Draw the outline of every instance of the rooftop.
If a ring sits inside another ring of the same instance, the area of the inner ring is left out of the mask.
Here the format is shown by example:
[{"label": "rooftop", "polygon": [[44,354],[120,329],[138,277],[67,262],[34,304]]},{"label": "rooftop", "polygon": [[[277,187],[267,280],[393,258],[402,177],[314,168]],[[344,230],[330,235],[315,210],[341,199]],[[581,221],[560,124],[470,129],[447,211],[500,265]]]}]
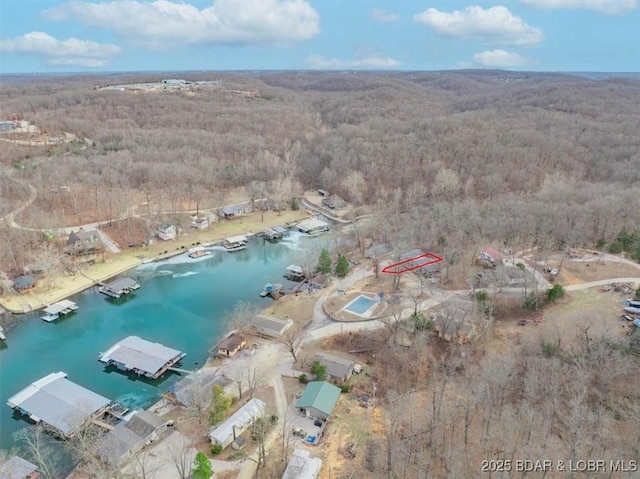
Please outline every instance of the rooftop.
[{"label": "rooftop", "polygon": [[7,403],[11,408],[18,408],[27,414],[36,422],[42,421],[66,435],[70,434],[78,426],[97,411],[109,404],[110,400],[102,396],[74,383],[67,379],[67,374],[63,372],[56,372],[39,379],[10,398]]},{"label": "rooftop", "polygon": [[281,336],[288,328],[292,326],[293,322],[291,319],[286,320],[275,317],[262,314],[258,314],[251,321],[252,326],[260,333],[271,336]]},{"label": "rooftop", "polygon": [[126,369],[137,369],[152,374],[157,372],[163,368],[166,364],[182,354],[182,352],[175,349],[169,348],[161,344],[147,341],[137,336],[129,336],[110,347],[106,352],[100,354],[99,360],[105,363],[114,362],[123,364]]},{"label": "rooftop", "polygon": [[24,479],[28,477],[33,473],[37,471],[37,466],[19,456],[13,456],[2,464],[0,466],[0,477],[4,479]]},{"label": "rooftop", "polygon": [[119,278],[111,282],[106,284],[105,287],[116,292],[128,289],[135,289],[139,286],[137,282],[131,278],[123,277],[124,278]]},{"label": "rooftop", "polygon": [[340,388],[325,381],[317,381],[308,383],[302,395],[298,400],[296,404],[296,408],[308,408],[312,407],[329,416],[332,413],[341,392]]},{"label": "rooftop", "polygon": [[327,367],[327,371],[328,375],[338,378],[345,378],[350,372],[355,364],[353,360],[346,359],[326,353],[321,352],[316,354],[314,360]]},{"label": "rooftop", "polygon": [[213,441],[223,444],[227,442],[234,434],[234,427],[242,429],[253,422],[255,418],[263,415],[266,405],[261,399],[253,398],[244,405],[218,426],[216,426],[208,433],[208,437]]},{"label": "rooftop", "polygon": [[311,457],[309,450],[295,449],[283,474],[282,479],[316,479],[322,467],[322,459]]},{"label": "rooftop", "polygon": [[296,225],[298,229],[308,231],[329,226],[328,223],[322,221],[314,218],[310,218],[302,221]]}]

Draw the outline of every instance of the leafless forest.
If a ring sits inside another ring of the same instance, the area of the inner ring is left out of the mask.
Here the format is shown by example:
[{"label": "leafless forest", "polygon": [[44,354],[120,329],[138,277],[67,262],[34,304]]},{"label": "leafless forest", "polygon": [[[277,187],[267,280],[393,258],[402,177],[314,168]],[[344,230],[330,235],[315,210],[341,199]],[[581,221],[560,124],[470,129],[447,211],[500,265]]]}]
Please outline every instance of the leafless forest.
[{"label": "leafless forest", "polygon": [[[280,72],[237,75],[180,75],[190,80],[220,78],[220,85],[183,92],[139,93],[99,90],[105,84],[161,80],[147,76],[7,77],[0,91],[0,116],[26,118],[49,135],[74,134],[79,140],[45,147],[0,142],[0,214],[6,214],[29,199],[31,185],[38,193],[34,204],[15,218],[20,224],[40,228],[120,217],[134,204],[168,214],[187,208],[209,208],[223,204],[230,193],[248,198],[269,197],[284,205],[305,190],[323,188],[340,195],[356,207],[352,215],[373,214],[359,233],[374,242],[389,242],[398,248],[446,246],[463,254],[488,241],[516,249],[537,246],[548,249],[612,244],[623,230],[637,231],[640,214],[640,79],[593,80],[571,75],[471,71],[431,73],[342,73]],[[386,409],[384,434],[365,443],[361,477],[410,478],[524,477],[523,473],[481,473],[481,460],[631,460],[640,457],[638,377],[637,344],[623,346],[585,333],[568,348],[554,337],[515,346],[510,352],[466,360],[458,346],[431,357],[424,350],[426,378],[390,385],[381,399]],[[43,242],[38,234],[0,226],[0,259],[7,264]],[[573,477],[556,472],[526,477]]]}]

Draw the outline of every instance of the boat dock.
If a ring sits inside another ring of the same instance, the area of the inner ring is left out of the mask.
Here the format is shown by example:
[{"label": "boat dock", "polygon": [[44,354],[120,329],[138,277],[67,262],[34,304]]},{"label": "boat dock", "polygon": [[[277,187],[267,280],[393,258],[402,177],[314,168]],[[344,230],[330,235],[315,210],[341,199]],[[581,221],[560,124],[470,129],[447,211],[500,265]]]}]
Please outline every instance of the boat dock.
[{"label": "boat dock", "polygon": [[288,232],[286,228],[282,227],[276,227],[272,228],[266,228],[262,234],[263,238],[269,241],[275,241],[280,239],[287,235]]},{"label": "boat dock", "polygon": [[135,291],[141,287],[136,281],[131,278],[123,277],[106,284],[102,284],[99,289],[99,292],[108,296],[112,298],[118,299]]},{"label": "boat dock", "polygon": [[45,315],[40,318],[47,322],[51,322],[56,320],[62,315],[66,315],[75,311],[79,308],[76,303],[72,301],[68,300],[63,300],[50,305],[44,309]]},{"label": "boat dock", "polygon": [[187,354],[158,343],[154,343],[144,340],[137,336],[130,336],[113,345],[105,352],[100,354],[98,360],[110,366],[114,366],[118,369],[127,372],[132,372],[138,375],[153,379],[157,379],[181,361]]}]

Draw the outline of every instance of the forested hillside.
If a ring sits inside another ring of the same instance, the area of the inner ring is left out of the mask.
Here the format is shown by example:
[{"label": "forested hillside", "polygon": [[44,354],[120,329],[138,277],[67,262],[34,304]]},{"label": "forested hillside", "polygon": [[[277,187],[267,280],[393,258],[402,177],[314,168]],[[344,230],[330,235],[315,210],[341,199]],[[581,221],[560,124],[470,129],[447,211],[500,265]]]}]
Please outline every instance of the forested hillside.
[{"label": "forested hillside", "polygon": [[[507,244],[551,243],[557,246],[611,242],[623,227],[633,231],[640,217],[640,83],[631,79],[592,80],[572,75],[472,71],[423,73],[350,73],[277,72],[246,75],[187,75],[189,80],[220,78],[220,85],[181,92],[145,93],[99,90],[98,85],[161,80],[157,77],[127,76],[8,78],[0,92],[1,116],[26,118],[51,136],[65,131],[87,139],[43,148],[3,143],[0,158],[13,178],[24,180],[42,193],[25,221],[39,227],[51,226],[62,195],[42,195],[65,186],[103,210],[104,217],[122,211],[141,198],[153,198],[161,211],[175,211],[187,204],[209,207],[221,204],[228,190],[243,188],[247,198],[266,195],[284,202],[304,189],[322,187],[339,194],[363,211],[381,213],[383,220],[366,232],[374,239],[429,246],[442,236],[461,247],[480,241],[498,240]],[[6,203],[20,187],[2,187]],[[237,93],[245,91],[257,93],[250,96]]]}]

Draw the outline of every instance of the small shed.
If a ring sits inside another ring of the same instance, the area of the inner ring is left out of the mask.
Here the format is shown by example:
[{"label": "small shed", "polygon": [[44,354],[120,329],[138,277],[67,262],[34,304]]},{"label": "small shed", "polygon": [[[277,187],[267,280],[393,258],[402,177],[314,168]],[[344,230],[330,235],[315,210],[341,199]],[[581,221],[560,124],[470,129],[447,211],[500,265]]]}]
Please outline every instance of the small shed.
[{"label": "small shed", "polygon": [[325,420],[332,414],[341,392],[340,388],[325,381],[315,381],[307,384],[303,393],[296,403],[296,407],[302,411],[306,416]]}]

